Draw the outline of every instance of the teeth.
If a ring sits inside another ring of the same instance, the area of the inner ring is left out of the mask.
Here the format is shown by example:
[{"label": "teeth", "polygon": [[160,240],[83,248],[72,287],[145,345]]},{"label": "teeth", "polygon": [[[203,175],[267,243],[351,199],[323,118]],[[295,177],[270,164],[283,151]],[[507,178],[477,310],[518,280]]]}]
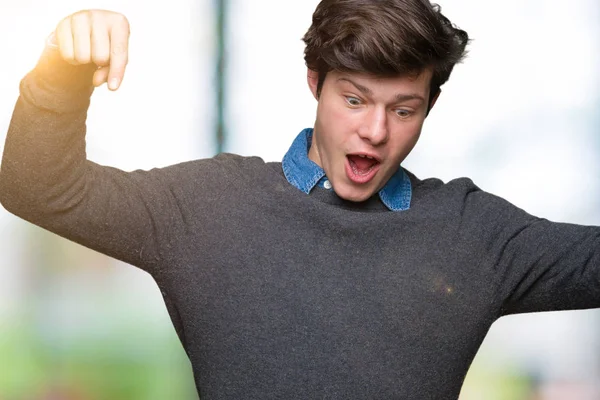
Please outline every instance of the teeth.
[{"label": "teeth", "polygon": [[363,155],[359,155],[360,158],[365,158],[365,156]]},{"label": "teeth", "polygon": [[373,157],[364,155],[358,155],[360,158],[363,158],[372,159],[370,160],[375,159]]}]

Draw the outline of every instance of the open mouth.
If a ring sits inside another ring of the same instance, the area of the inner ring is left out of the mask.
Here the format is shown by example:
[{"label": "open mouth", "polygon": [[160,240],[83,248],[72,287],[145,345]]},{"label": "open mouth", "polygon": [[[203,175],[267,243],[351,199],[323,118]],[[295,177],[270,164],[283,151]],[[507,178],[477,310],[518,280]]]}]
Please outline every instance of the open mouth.
[{"label": "open mouth", "polygon": [[381,164],[379,160],[371,156],[360,154],[351,154],[347,155],[346,172],[350,180],[356,183],[364,184],[372,180],[379,168]]}]

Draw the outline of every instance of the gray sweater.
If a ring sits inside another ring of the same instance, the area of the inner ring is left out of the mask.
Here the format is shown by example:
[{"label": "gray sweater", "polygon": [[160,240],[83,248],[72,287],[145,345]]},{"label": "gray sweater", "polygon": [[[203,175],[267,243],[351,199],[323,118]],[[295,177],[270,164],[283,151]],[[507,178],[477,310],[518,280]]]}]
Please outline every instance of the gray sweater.
[{"label": "gray sweater", "polygon": [[286,182],[280,164],[228,154],[147,171],[126,172],[86,160],[85,146],[86,114],[92,93],[91,68],[67,66],[51,52],[21,81],[21,91],[9,129],[0,173],[0,199],[7,210],[33,223],[90,248],[150,272],[160,288],[172,320],[193,367],[196,384],[202,399],[457,399],[466,372],[491,324],[503,314],[600,307],[600,228],[552,222],[534,217],[500,198],[482,191],[466,178],[444,183],[437,179],[420,180],[410,173],[413,189],[412,208],[402,212],[388,212],[376,197],[364,203],[349,203],[318,187],[308,196]]}]

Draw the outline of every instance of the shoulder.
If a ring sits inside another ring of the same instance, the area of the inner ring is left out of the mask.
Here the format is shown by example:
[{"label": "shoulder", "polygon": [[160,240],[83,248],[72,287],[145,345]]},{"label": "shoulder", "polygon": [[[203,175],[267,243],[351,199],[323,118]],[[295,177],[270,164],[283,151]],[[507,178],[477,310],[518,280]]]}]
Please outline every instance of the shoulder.
[{"label": "shoulder", "polygon": [[413,193],[413,201],[420,201],[442,197],[446,198],[450,197],[459,198],[463,198],[474,192],[483,192],[470,178],[464,177],[457,178],[446,182],[439,178],[433,177],[422,179],[418,178],[415,174],[407,170],[405,170],[411,182]]},{"label": "shoulder", "polygon": [[167,167],[163,170],[168,173],[173,173],[179,176],[186,175],[194,176],[202,180],[211,180],[228,178],[229,179],[238,179],[257,174],[265,173],[267,164],[262,158],[254,156],[246,156],[230,153],[221,153],[212,157],[193,160],[184,162]]},{"label": "shoulder", "polygon": [[248,193],[253,193],[260,189],[266,190],[274,183],[285,181],[280,162],[267,162],[259,156],[246,156],[230,153],[221,153],[212,157],[188,161],[168,167],[165,173],[169,175],[168,180],[172,182],[182,190],[191,191],[196,191],[200,188],[217,193],[230,193],[234,191]]},{"label": "shoulder", "polygon": [[462,218],[474,218],[488,222],[499,220],[524,219],[528,220],[535,218],[517,206],[497,195],[483,190],[468,177],[459,177],[446,182],[438,178],[419,179],[413,174],[407,171],[413,187],[413,206],[423,206],[430,210],[434,208],[445,212],[449,211],[460,214]]}]

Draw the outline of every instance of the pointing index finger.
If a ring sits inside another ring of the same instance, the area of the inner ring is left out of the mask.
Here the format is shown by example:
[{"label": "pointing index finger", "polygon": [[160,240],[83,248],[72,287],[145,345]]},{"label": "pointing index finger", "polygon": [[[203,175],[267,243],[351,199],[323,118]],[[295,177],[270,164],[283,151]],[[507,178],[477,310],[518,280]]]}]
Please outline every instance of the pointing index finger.
[{"label": "pointing index finger", "polygon": [[130,31],[129,29],[129,25],[125,17],[121,16],[119,20],[113,23],[110,32],[110,67],[108,79],[108,86],[110,90],[116,90],[120,85],[123,79],[128,61],[128,44]]}]

